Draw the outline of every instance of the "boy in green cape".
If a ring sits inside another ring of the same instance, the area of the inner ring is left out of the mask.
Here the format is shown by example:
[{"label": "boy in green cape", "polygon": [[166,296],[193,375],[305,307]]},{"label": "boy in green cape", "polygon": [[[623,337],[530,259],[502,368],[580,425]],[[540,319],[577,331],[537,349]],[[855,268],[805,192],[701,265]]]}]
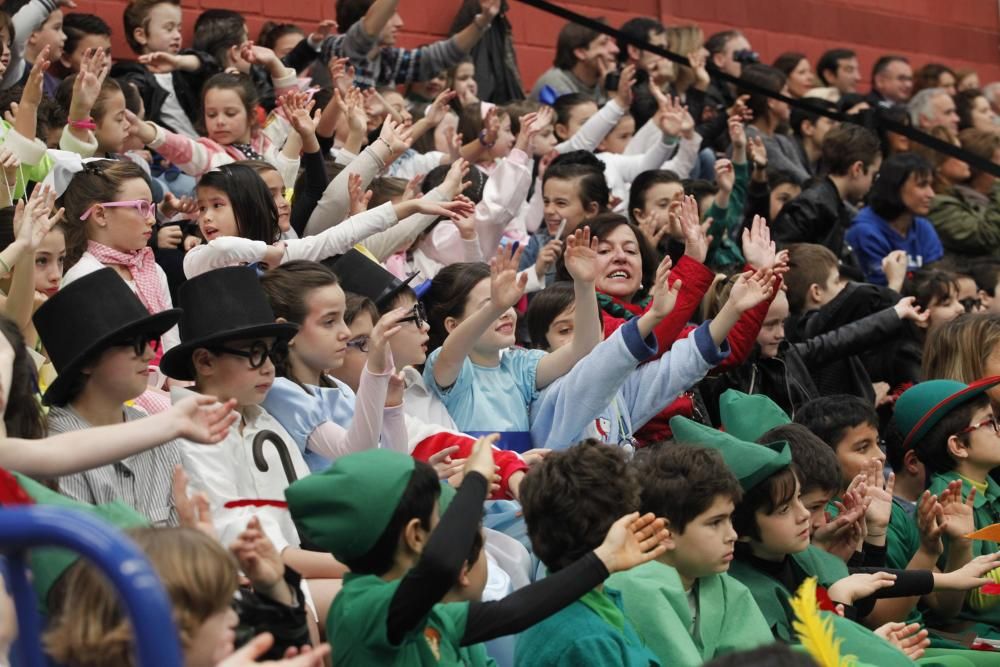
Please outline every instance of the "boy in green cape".
[{"label": "boy in green cape", "polygon": [[334,649],[334,663],[340,667],[381,665],[424,666],[493,665],[478,644],[500,636],[521,632],[598,586],[610,573],[646,562],[662,553],[663,521],[630,514],[613,523],[602,542],[560,572],[494,603],[470,602],[470,590],[485,586],[485,560],[475,547],[484,503],[494,469],[492,446],[498,435],[478,440],[465,464],[463,483],[443,513],[438,509],[442,487],[432,466],[402,454],[378,448],[342,457],[325,471],[292,483],[285,492],[292,515],[303,538],[326,550],[350,568],[327,618],[327,636]]},{"label": "boy in green cape", "polygon": [[[892,584],[893,577],[884,573],[849,576],[844,561],[810,545],[810,515],[801,502],[800,488],[787,443],[780,442],[763,445],[745,441],[682,417],[674,417],[670,423],[677,443],[699,445],[719,450],[728,468],[740,481],[745,492],[732,517],[739,538],[730,574],[750,590],[775,638],[793,644],[797,639],[792,627],[793,616],[787,601],[805,578],[813,576],[825,587],[833,604],[844,604],[849,614],[854,602]],[[886,667],[912,664],[909,657],[883,639],[847,618],[833,614],[836,635],[843,639],[842,653],[856,655],[861,661]]]},{"label": "boy in green cape", "polygon": [[621,592],[626,615],[632,621],[647,645],[665,665],[696,667],[722,654],[755,648],[775,641],[769,627],[747,588],[727,574],[732,559],[737,536],[730,517],[743,494],[740,483],[729,471],[718,451],[698,447],[660,446],[636,459],[635,466],[640,488],[640,511],[665,517],[670,534],[666,552],[656,560],[610,578],[608,583]]}]

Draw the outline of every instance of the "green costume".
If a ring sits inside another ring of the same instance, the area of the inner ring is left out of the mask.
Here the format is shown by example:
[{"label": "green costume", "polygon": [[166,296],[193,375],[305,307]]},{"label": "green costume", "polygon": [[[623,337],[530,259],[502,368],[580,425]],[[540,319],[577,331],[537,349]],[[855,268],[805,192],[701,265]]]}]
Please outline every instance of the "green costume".
[{"label": "green costume", "polygon": [[[742,560],[738,559],[732,563],[730,574],[750,590],[774,636],[787,643],[797,643],[798,639],[792,625],[794,616],[788,601],[795,593],[786,589],[779,581]],[[887,642],[873,635],[871,631],[850,620],[831,613],[834,623],[834,632],[838,639],[842,639],[841,655],[853,654],[861,661],[881,667],[893,667],[913,664],[908,658]],[[801,571],[804,577],[815,576],[820,586],[828,587],[848,575],[846,564],[838,558],[814,546],[810,546],[803,552],[789,556],[793,567]]]},{"label": "green costume", "polygon": [[620,592],[605,587],[603,591],[594,590],[559,612],[523,632],[519,637],[515,654],[515,667],[577,667],[581,665],[591,665],[631,667],[646,667],[662,665],[656,656],[645,646],[624,614]]},{"label": "green costume", "polygon": [[745,264],[745,259],[737,240],[737,230],[742,229],[744,207],[750,179],[750,172],[748,162],[733,164],[734,174],[734,184],[727,208],[720,208],[714,200],[704,216],[705,221],[710,218],[714,220],[707,233],[713,238],[706,261],[707,266],[721,267]]},{"label": "green costume", "polygon": [[756,648],[773,642],[771,631],[747,588],[725,573],[699,578],[696,585],[698,617],[696,627],[692,629],[691,609],[679,575],[674,568],[654,560],[631,570],[612,575],[607,583],[620,591],[626,615],[633,623],[643,640],[664,665],[696,667],[722,654]]}]

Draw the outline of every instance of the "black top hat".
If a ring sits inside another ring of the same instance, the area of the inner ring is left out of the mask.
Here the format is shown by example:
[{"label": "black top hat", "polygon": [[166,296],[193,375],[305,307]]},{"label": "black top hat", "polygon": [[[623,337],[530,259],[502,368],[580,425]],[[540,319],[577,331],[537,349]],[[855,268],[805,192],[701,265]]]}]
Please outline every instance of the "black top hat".
[{"label": "black top hat", "polygon": [[171,309],[151,315],[139,299],[112,268],[103,268],[70,283],[55,294],[38,309],[33,318],[36,329],[59,377],[47,388],[44,397],[45,403],[63,405],[68,399],[68,393],[83,366],[111,345],[145,333],[158,337],[177,323],[181,313],[180,309]]},{"label": "black top hat", "polygon": [[178,302],[184,312],[179,325],[181,344],[167,351],[161,359],[160,368],[169,377],[180,380],[195,380],[191,356],[196,349],[235,340],[273,337],[279,340],[289,340],[296,334],[298,326],[290,323],[277,323],[265,294],[260,286],[256,272],[252,268],[240,266],[217,269],[188,280],[179,289]]},{"label": "black top hat", "polygon": [[414,273],[402,281],[379,264],[372,260],[356,249],[352,249],[346,253],[332,260],[326,260],[322,262],[336,274],[343,290],[369,298],[379,310],[392,301],[400,291],[410,283],[418,274]]}]

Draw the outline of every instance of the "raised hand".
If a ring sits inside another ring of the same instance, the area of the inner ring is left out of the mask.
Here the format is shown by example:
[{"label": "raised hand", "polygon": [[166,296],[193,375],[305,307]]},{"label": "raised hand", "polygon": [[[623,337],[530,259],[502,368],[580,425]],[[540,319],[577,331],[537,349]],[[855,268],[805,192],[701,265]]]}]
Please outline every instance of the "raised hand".
[{"label": "raised hand", "polygon": [[[550,107],[544,106],[532,114],[526,114],[521,120],[520,130],[516,144],[518,148],[533,155],[535,151],[534,145],[534,141],[538,134],[551,125],[554,117],[554,110]],[[539,168],[540,177],[545,174],[541,164]],[[524,136],[524,145],[521,144],[522,133]],[[547,167],[548,163],[543,166]]]},{"label": "raised hand", "polygon": [[16,185],[16,180],[21,164],[19,159],[11,151],[7,146],[0,146],[0,166],[3,170],[8,190],[12,190]]},{"label": "raised hand", "polygon": [[23,207],[19,204],[16,209],[13,223],[16,241],[22,242],[28,250],[33,251],[37,250],[43,240],[55,224],[61,220],[64,214],[63,207],[52,213],[56,197],[54,189],[48,185],[36,187],[28,201]]},{"label": "raised hand", "polygon": [[[638,222],[638,226],[641,232],[645,235],[651,246],[657,247],[662,239],[670,230],[669,217],[669,213],[664,214],[658,208],[644,219]],[[671,206],[678,203],[674,202]]]},{"label": "raised hand", "polygon": [[203,444],[215,444],[225,439],[231,426],[239,416],[234,410],[237,404],[236,400],[232,399],[224,403],[219,403],[215,397],[198,395],[186,398],[173,405],[168,411],[174,420],[177,433],[176,437]]},{"label": "raised hand", "polygon": [[176,465],[173,472],[172,481],[172,499],[177,512],[179,521],[181,526],[198,530],[214,539],[218,537],[212,520],[209,497],[203,492],[198,492],[189,495],[188,490],[189,480],[186,472],[181,465]]},{"label": "raised hand", "polygon": [[947,488],[940,496],[939,501],[941,505],[944,522],[942,527],[943,533],[953,540],[966,540],[965,535],[975,531],[974,506],[977,491],[973,486],[970,490],[968,495],[963,502],[963,489],[961,480],[956,480],[949,484]]},{"label": "raised hand", "polygon": [[902,286],[908,271],[908,259],[906,251],[902,250],[896,250],[889,253],[882,261],[881,265],[889,286],[898,291]]},{"label": "raised hand", "polygon": [[[409,180],[401,197],[401,201],[408,201],[422,196],[421,187],[425,174],[417,174]],[[463,181],[459,180],[453,196],[464,190],[464,186]],[[449,183],[449,179],[452,175],[451,168],[445,178],[444,183],[447,183],[449,188],[457,185],[453,183]],[[468,162],[465,163],[466,170],[462,175],[462,179],[467,174],[468,166]],[[452,170],[456,167],[453,161]]]},{"label": "raised hand", "polygon": [[900,650],[911,660],[917,660],[922,657],[926,649],[931,643],[926,629],[922,629],[920,623],[914,623],[890,622],[874,630],[873,633],[881,637]]},{"label": "raised hand", "polygon": [[926,553],[937,558],[943,551],[943,544],[942,540],[944,519],[943,510],[937,497],[929,491],[925,489],[918,502],[916,512],[917,523],[921,541],[920,548]]},{"label": "raised hand", "polygon": [[839,515],[835,518],[828,518],[827,523],[816,529],[811,538],[813,544],[822,549],[842,559],[845,563],[849,561],[860,545],[861,539],[858,523],[864,516],[864,506],[847,509],[843,504],[838,502]]},{"label": "raised hand", "polygon": [[348,191],[350,202],[350,215],[357,215],[366,211],[373,194],[372,190],[365,190],[362,185],[363,181],[359,173],[351,173],[348,177]]},{"label": "raised hand", "polygon": [[737,116],[732,116],[728,118],[728,129],[734,153],[738,150],[745,150],[747,147],[747,138],[744,125],[741,118]]},{"label": "raised hand", "polygon": [[569,274],[576,282],[591,283],[596,282],[598,271],[598,262],[597,247],[599,241],[596,236],[591,237],[589,225],[577,230],[566,238],[566,249],[564,257],[564,263]]},{"label": "raised hand", "polygon": [[238,561],[241,570],[251,582],[254,588],[270,595],[275,588],[284,583],[285,566],[273,543],[266,536],[257,517],[253,515],[246,526],[229,548]]},{"label": "raised hand", "polygon": [[518,276],[518,269],[520,258],[523,253],[523,247],[517,247],[511,253],[501,246],[498,250],[496,256],[490,261],[491,277],[491,302],[494,307],[502,311],[514,306],[523,296],[527,280],[527,275]]},{"label": "raised hand", "polygon": [[[446,196],[452,198],[457,196],[471,185],[471,181],[466,181],[465,178],[469,174],[471,166],[469,162],[461,158],[452,162],[446,175],[442,183],[439,187]],[[406,185],[408,191],[413,183],[413,189],[419,192],[419,182],[412,181]],[[422,176],[418,177],[422,180]]]},{"label": "raised hand", "polygon": [[714,166],[715,178],[720,192],[728,194],[732,192],[735,182],[735,172],[732,161],[725,159],[718,159]]},{"label": "raised hand", "polygon": [[380,375],[390,370],[391,354],[389,347],[389,340],[401,330],[402,326],[399,321],[411,314],[412,308],[397,308],[382,316],[375,325],[370,336],[370,346],[367,364],[369,371],[376,375]]},{"label": "raised hand", "polygon": [[293,128],[304,140],[311,136],[315,136],[316,128],[316,123],[313,117],[312,112],[315,106],[315,100],[311,100],[306,93],[294,91],[280,97],[280,106],[284,111],[286,117]]},{"label": "raised hand", "polygon": [[350,58],[332,58],[329,64],[329,69],[335,90],[346,96],[348,92],[352,89],[355,78],[355,68],[350,63]]},{"label": "raised hand", "polygon": [[[308,37],[312,44],[319,44],[332,34],[335,34],[339,28],[337,21],[332,19],[328,19],[320,22],[312,33]],[[345,61],[349,59],[345,58],[340,60]]]},{"label": "raised hand", "polygon": [[618,104],[627,111],[632,105],[634,98],[634,88],[636,84],[636,66],[632,63],[622,68],[620,75],[615,97]]},{"label": "raised hand", "polygon": [[759,171],[766,171],[768,164],[768,159],[767,150],[763,142],[761,137],[757,136],[749,139],[747,145],[748,156],[753,163],[754,168]]},{"label": "raised hand", "polygon": [[682,285],[682,280],[670,281],[670,272],[672,265],[670,257],[666,255],[657,268],[654,283],[651,291],[652,301],[650,309],[656,318],[661,321],[673,310]]},{"label": "raised hand", "polygon": [[440,93],[426,109],[424,113],[424,119],[433,127],[438,125],[445,117],[450,110],[450,103],[457,97],[457,93],[450,89],[446,89]]},{"label": "raised hand", "polygon": [[189,196],[178,197],[171,192],[167,191],[164,196],[163,202],[158,207],[163,216],[168,219],[172,218],[176,215],[181,214],[191,219],[196,219],[198,212],[198,205],[196,200]]},{"label": "raised hand", "polygon": [[472,451],[465,463],[463,470],[463,478],[474,472],[478,472],[490,483],[496,473],[496,468],[493,456],[493,447],[499,439],[499,434],[495,433],[485,437],[479,438],[473,446]]},{"label": "raised hand", "polygon": [[890,520],[893,500],[893,493],[895,478],[893,472],[886,478],[883,473],[883,463],[879,460],[872,460],[868,467],[868,481],[865,494],[868,506],[865,513],[866,523],[872,537],[884,537]]},{"label": "raised hand", "polygon": [[712,237],[707,232],[712,221],[710,219],[702,222],[699,215],[697,200],[691,196],[685,196],[677,213],[678,219],[685,241],[685,254],[700,263],[704,263],[711,245]]},{"label": "raised hand", "polygon": [[387,143],[393,156],[397,157],[409,149],[413,141],[412,132],[411,128],[401,123],[394,122],[390,117],[386,117],[380,133],[379,138]]},{"label": "raised hand", "polygon": [[636,512],[621,517],[611,527],[601,545],[593,551],[604,564],[609,573],[627,570],[647,562],[656,558],[667,550],[665,543],[669,536],[664,519],[655,517],[652,513],[641,516]]},{"label": "raised hand", "polygon": [[775,267],[777,258],[776,243],[772,240],[769,227],[765,219],[760,216],[755,216],[749,229],[744,229],[742,235],[742,245],[743,253],[748,264],[756,269],[770,269]]},{"label": "raised hand", "polygon": [[275,65],[284,67],[274,51],[269,48],[257,45],[252,41],[246,41],[240,47],[240,57],[245,61],[252,64],[258,64],[265,67],[270,71]]},{"label": "raised hand", "polygon": [[452,455],[460,450],[459,445],[451,445],[443,449],[429,457],[427,462],[434,468],[440,480],[448,480],[458,474],[460,474],[464,467],[466,459],[452,459]]},{"label": "raised hand", "polygon": [[689,64],[695,75],[695,87],[701,90],[705,90],[711,81],[706,65],[708,56],[708,51],[702,47],[687,54]]},{"label": "raised hand", "polygon": [[[475,208],[470,199],[461,196],[452,201],[437,202],[422,198],[413,200],[396,205],[397,215],[401,219],[419,213],[454,220],[459,217],[468,216],[474,213]],[[399,210],[407,211],[406,215],[398,215]]]},{"label": "raised hand", "polygon": [[[694,121],[687,109],[681,103],[679,98],[663,96],[659,111],[657,116],[660,129],[666,136],[681,136],[688,137],[694,130]],[[658,90],[656,86],[651,86],[652,91]]]},{"label": "raised hand", "polygon": [[740,275],[732,287],[728,301],[738,312],[745,312],[771,298],[774,293],[775,278],[772,270],[764,269],[754,272],[748,271]]},{"label": "raised hand", "polygon": [[43,95],[43,89],[44,75],[50,65],[49,55],[51,50],[50,46],[46,45],[42,50],[36,59],[31,69],[27,80],[23,88],[19,106],[24,107],[30,107],[36,109],[40,103]]},{"label": "raised hand", "polygon": [[498,116],[496,107],[492,107],[487,111],[482,124],[483,130],[480,138],[485,147],[492,147],[497,141],[500,129],[500,120]]},{"label": "raised hand", "polygon": [[536,274],[541,281],[548,272],[556,263],[563,250],[563,242],[559,239],[552,239],[540,250],[534,267]]}]

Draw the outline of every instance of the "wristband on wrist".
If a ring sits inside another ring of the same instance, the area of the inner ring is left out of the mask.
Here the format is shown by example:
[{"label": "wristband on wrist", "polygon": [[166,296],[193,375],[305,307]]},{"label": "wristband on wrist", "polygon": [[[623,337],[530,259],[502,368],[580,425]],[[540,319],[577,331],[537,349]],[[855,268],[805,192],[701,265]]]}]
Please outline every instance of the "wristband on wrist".
[{"label": "wristband on wrist", "polygon": [[71,127],[75,129],[96,130],[96,123],[93,118],[88,118],[81,120],[73,121],[69,121],[68,124]]}]

